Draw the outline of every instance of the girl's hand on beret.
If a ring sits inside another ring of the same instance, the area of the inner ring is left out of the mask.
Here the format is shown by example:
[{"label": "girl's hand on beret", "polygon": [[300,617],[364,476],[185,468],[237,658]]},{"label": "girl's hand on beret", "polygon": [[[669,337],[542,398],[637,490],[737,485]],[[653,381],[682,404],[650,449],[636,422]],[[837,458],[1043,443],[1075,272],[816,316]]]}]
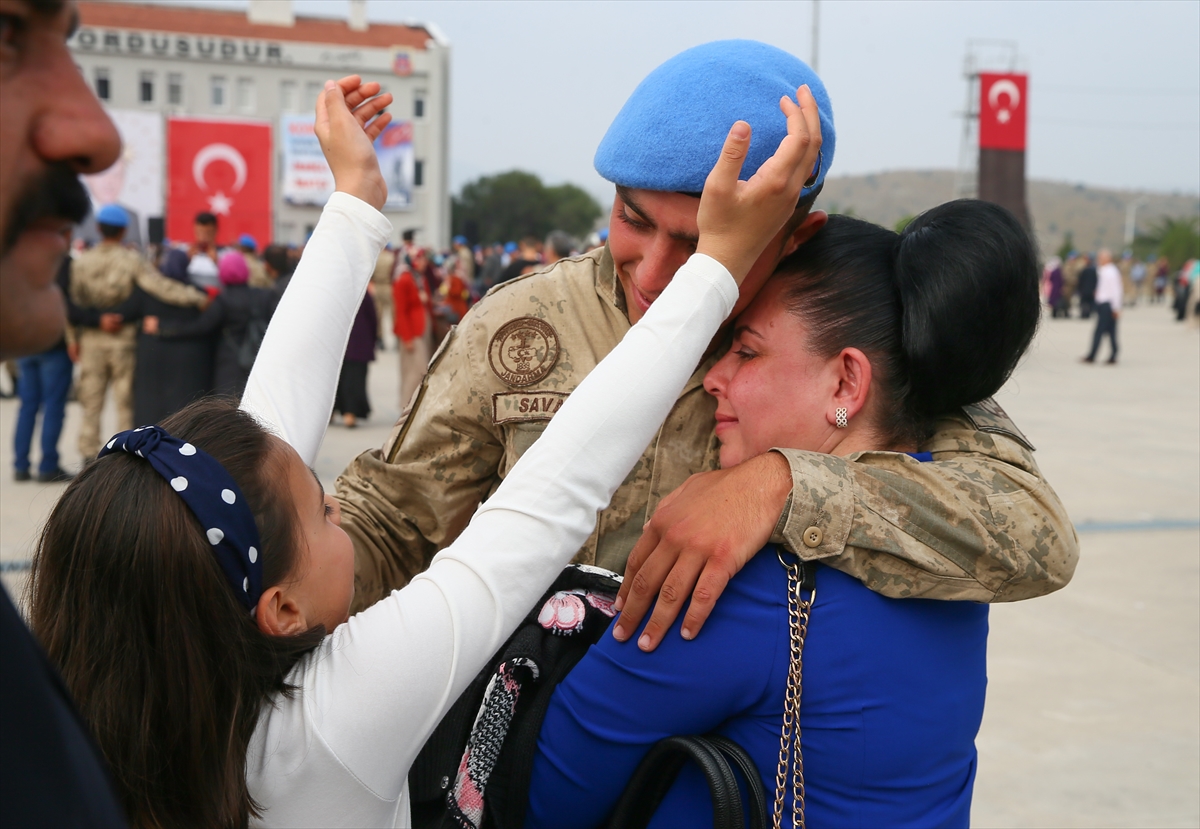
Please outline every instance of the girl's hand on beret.
[{"label": "girl's hand on beret", "polygon": [[819,111],[806,84],[798,89],[796,102],[785,96],[780,101],[780,108],[787,119],[788,133],[776,151],[747,182],[738,180],[750,144],[751,128],[745,121],[738,121],[731,128],[719,158],[706,180],[698,213],[699,242],[696,250],[721,262],[730,272],[739,285],[767,245],[794,213],[803,187],[817,161],[821,143]]}]

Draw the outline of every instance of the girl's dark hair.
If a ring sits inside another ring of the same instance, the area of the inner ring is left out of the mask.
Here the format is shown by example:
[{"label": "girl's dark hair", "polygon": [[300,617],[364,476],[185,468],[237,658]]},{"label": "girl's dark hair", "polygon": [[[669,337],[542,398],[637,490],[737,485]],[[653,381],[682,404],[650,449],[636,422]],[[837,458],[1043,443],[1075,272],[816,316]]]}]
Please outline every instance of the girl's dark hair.
[{"label": "girl's dark hair", "polygon": [[888,445],[919,443],[930,435],[935,418],[993,395],[1006,381],[1035,334],[1040,317],[1037,256],[1032,240],[1011,214],[1000,206],[977,200],[957,200],[938,206],[918,216],[899,234],[858,219],[835,214],[816,235],[780,264],[775,277],[784,280],[783,303],[809,327],[811,350],[823,357],[831,357],[848,347],[859,348],[871,359],[875,400],[873,416]]},{"label": "girl's dark hair", "polygon": [[[298,659],[322,641],[323,627],[290,638],[265,635],[235,597],[195,516],[149,463],[131,455],[113,454],[89,464],[67,489],[49,517],[34,556],[31,579],[31,627],[59,671],[105,755],[132,826],[245,826],[256,809],[246,786],[246,749],[263,706],[275,695],[292,691],[283,678]],[[264,587],[281,583],[294,572],[300,556],[294,507],[279,481],[286,479],[282,456],[262,426],[228,399],[205,399],[162,421],[166,431],[203,449],[221,463],[239,485],[254,514],[262,544]]]}]

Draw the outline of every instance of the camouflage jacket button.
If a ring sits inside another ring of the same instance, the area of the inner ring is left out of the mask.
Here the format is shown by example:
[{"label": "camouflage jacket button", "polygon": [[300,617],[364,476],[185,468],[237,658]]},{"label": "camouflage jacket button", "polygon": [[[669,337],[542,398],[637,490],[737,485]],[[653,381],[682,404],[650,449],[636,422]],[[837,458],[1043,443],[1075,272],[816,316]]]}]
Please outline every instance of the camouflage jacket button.
[{"label": "camouflage jacket button", "polygon": [[823,533],[821,529],[815,526],[811,526],[804,531],[803,536],[803,543],[810,548],[815,548],[819,546],[823,539]]}]

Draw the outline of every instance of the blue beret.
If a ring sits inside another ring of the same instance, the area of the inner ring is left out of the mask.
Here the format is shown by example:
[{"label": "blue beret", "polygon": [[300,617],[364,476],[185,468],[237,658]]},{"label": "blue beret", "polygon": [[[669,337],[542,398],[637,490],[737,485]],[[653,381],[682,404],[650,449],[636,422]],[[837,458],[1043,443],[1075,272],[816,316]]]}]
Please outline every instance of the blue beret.
[{"label": "blue beret", "polygon": [[251,234],[240,234],[238,241],[239,246],[257,250],[257,241]]},{"label": "blue beret", "polygon": [[630,188],[672,192],[700,193],[735,120],[746,120],[752,127],[751,146],[740,177],[748,180],[766,160],[772,156],[787,133],[786,119],[779,109],[779,99],[785,95],[795,99],[797,87],[807,83],[818,106],[823,140],[817,181],[802,193],[806,194],[822,182],[834,158],[835,136],[831,103],[822,81],[806,63],[775,47],[751,40],[724,40],[693,47],[659,66],[639,84],[614,120],[597,149],[593,165],[604,179]]},{"label": "blue beret", "polygon": [[120,228],[126,228],[129,220],[127,210],[116,204],[109,204],[102,207],[96,215],[96,219],[98,223]]}]

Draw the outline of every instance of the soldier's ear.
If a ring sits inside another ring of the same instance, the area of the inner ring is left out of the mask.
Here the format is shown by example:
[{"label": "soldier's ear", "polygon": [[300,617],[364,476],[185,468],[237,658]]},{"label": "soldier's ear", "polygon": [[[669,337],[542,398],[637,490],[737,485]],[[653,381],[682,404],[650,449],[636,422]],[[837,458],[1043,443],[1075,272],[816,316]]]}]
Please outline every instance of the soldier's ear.
[{"label": "soldier's ear", "polygon": [[793,253],[800,246],[813,237],[828,221],[828,214],[823,211],[816,210],[810,212],[789,232],[784,244],[780,259]]}]

